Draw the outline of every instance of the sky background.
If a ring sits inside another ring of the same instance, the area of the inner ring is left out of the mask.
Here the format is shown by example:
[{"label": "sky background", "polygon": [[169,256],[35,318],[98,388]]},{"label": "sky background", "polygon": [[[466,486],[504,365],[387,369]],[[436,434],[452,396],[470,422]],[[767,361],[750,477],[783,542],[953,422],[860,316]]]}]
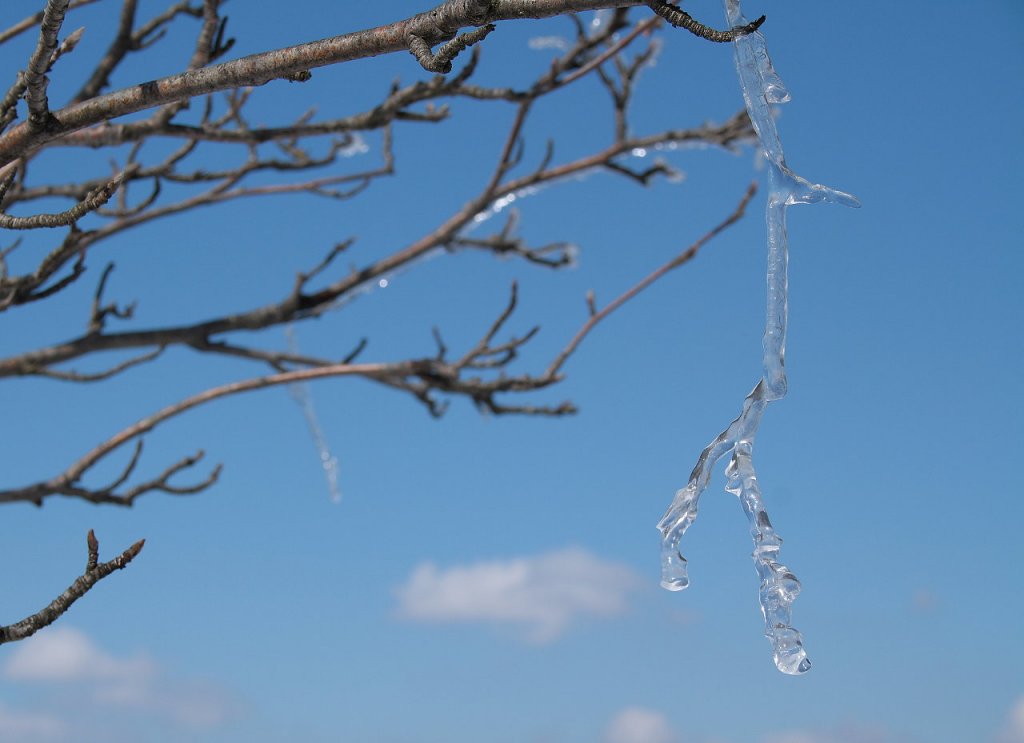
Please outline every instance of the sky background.
[{"label": "sky background", "polygon": [[[766,12],[769,51],[794,97],[778,119],[789,162],[800,175],[858,195],[863,209],[817,206],[790,209],[790,396],[769,408],[755,451],[759,479],[788,564],[804,584],[793,611],[814,668],[802,678],[776,672],[763,631],[746,521],[719,472],[684,543],[693,585],[681,594],[660,590],[657,522],[704,447],[734,416],[759,375],[764,305],[763,192],[741,223],[604,323],[569,362],[565,383],[530,398],[539,404],[574,400],[581,414],[561,420],[482,416],[463,400],[437,421],[406,396],[359,381],[327,380],[310,387],[316,413],[340,467],[341,503],[332,502],[301,410],[282,388],[227,399],[175,420],[149,438],[142,468],[151,473],[198,447],[226,466],[218,487],[194,498],[147,495],[131,510],[56,501],[1,509],[3,623],[37,611],[75,578],[85,557],[85,532],[95,528],[105,559],[143,536],[147,547],[129,569],[107,579],[50,629],[0,651],[0,741],[364,741],[378,743],[1018,743],[1024,742],[1024,663],[1019,528],[1023,520],[1019,381],[1024,378],[1021,147],[1024,6],[1015,0],[840,3],[746,1],[749,18]],[[543,325],[518,369],[541,369],[584,321],[587,289],[606,303],[724,218],[759,170],[751,147],[736,154],[713,149],[662,152],[687,178],[643,188],[608,173],[560,184],[522,202],[521,233],[534,244],[567,239],[581,246],[579,266],[559,273],[480,255],[454,254],[426,261],[318,322],[295,329],[301,350],[342,357],[363,335],[371,338],[365,361],[433,354],[432,326],[440,326],[450,349],[465,348],[485,331],[517,278],[522,298],[510,331]],[[350,260],[367,262],[424,235],[480,189],[499,151],[513,108],[457,102],[446,124],[396,127],[397,176],[348,203],[294,197],[229,205],[136,230],[98,249],[118,264],[107,297],[140,303],[132,327],[148,327],[266,303],[342,238],[358,236]],[[252,367],[173,350],[160,362],[87,388],[46,380],[7,380],[0,388],[0,460],[5,488],[52,476],[90,447],[144,415],[206,387],[254,374]],[[638,85],[633,127],[638,134],[726,119],[742,105],[730,50],[677,31]],[[233,57],[387,22],[426,8],[428,3],[260,3],[256,13],[237,0],[227,5]],[[371,105],[394,79],[426,79],[411,57],[395,55],[316,71],[307,85],[274,82],[258,92],[257,108],[268,124],[286,121],[314,101],[327,118]],[[559,161],[602,147],[612,135],[608,99],[593,81],[543,103],[526,132],[526,162],[537,162],[550,135]],[[86,279],[59,297],[0,317],[3,356],[80,334],[94,285]],[[569,21],[503,23],[485,44],[480,81],[513,85],[544,69],[553,51],[530,49],[530,38],[571,32]],[[177,70],[194,30],[188,24],[115,78],[118,88]],[[106,47],[119,4],[106,0],[72,15],[65,28],[87,27],[76,59],[89,60]],[[24,64],[34,39],[29,35],[0,47],[7,76]],[[85,61],[55,70],[51,101],[76,89]],[[43,4],[18,0],[2,5],[0,28],[19,20]],[[87,157],[62,150],[38,169],[75,167]],[[718,2],[693,0],[686,9],[719,24]],[[37,260],[46,243],[26,243],[21,260]],[[370,133],[365,160],[379,157],[379,136]],[[144,19],[164,6],[142,1]],[[275,329],[265,343],[287,343]]]}]

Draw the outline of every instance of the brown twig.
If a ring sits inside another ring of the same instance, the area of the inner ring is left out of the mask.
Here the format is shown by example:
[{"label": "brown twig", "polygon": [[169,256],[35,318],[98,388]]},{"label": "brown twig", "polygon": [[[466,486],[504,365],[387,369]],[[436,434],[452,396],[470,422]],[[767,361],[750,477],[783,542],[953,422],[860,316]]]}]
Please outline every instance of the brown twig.
[{"label": "brown twig", "polygon": [[[256,330],[319,314],[343,297],[441,246],[464,247],[480,249],[489,247],[499,254],[510,253],[522,256],[531,261],[570,265],[569,255],[564,252],[552,262],[543,260],[539,249],[531,251],[514,241],[510,244],[507,236],[491,241],[468,238],[461,234],[477,215],[487,209],[493,201],[527,188],[557,181],[587,171],[606,167],[618,157],[637,148],[650,148],[658,144],[700,142],[728,147],[751,136],[749,121],[744,111],[720,125],[709,124],[693,129],[668,131],[618,142],[595,154],[550,167],[546,156],[541,169],[499,184],[503,173],[507,171],[526,112],[521,106],[506,138],[494,172],[479,194],[432,232],[407,247],[332,282],[317,291],[292,293],[279,302],[247,311],[236,312],[199,323],[159,329],[114,333],[89,334],[64,343],[0,360],[0,376],[39,374],[43,369],[95,352],[152,346],[182,344],[211,351],[210,337],[241,330]],[[144,221],[140,217],[122,221],[118,227],[97,231],[75,243],[79,250],[83,241],[94,242],[104,235]],[[173,213],[170,209],[185,210],[178,206],[155,211],[149,219]],[[227,192],[211,198],[226,199],[231,192]],[[73,255],[69,246],[65,254]]]},{"label": "brown twig", "polygon": [[682,252],[658,268],[600,310],[596,310],[596,305],[592,295],[588,296],[589,318],[548,368],[546,375],[556,376],[568,358],[572,355],[583,340],[603,319],[640,293],[664,275],[692,259],[705,244],[740,219],[743,215],[747,205],[756,193],[757,185],[755,181],[750,185],[734,211],[724,220],[692,244]]},{"label": "brown twig", "polygon": [[[128,169],[122,171],[106,184],[94,190],[72,208],[60,213],[50,214],[39,214],[28,217],[18,217],[0,213],[0,228],[15,230],[30,230],[42,228],[54,228],[72,225],[84,216],[102,207],[111,197],[129,175]],[[0,201],[2,201],[3,193],[14,176],[13,172],[7,182],[0,186]]]},{"label": "brown twig", "polygon": [[[4,43],[39,24],[43,19],[44,11],[40,11],[32,15],[13,25],[0,33],[0,44]],[[97,2],[99,0],[72,0],[68,6],[68,11],[90,4]]]},{"label": "brown twig", "polygon": [[647,4],[655,13],[664,18],[675,27],[682,28],[701,38],[714,42],[724,43],[733,41],[737,38],[754,32],[763,24],[766,19],[764,15],[752,22],[743,26],[739,26],[723,31],[716,30],[697,21],[678,7],[662,0],[647,0]]},{"label": "brown twig", "polygon": [[49,82],[46,76],[51,64],[52,57],[58,46],[57,38],[70,0],[47,0],[40,26],[40,35],[36,48],[29,61],[24,78],[29,115],[27,125],[31,132],[41,132],[52,128],[58,124],[49,109],[46,91]]},{"label": "brown twig", "polygon": [[424,38],[414,33],[410,33],[408,39],[409,50],[425,70],[432,72],[445,74],[452,71],[452,62],[456,56],[467,48],[480,42],[496,28],[493,24],[488,24],[471,32],[460,34],[454,39],[442,45],[436,53],[432,52],[430,45]]},{"label": "brown twig", "polygon": [[264,53],[185,72],[92,98],[66,107],[58,112],[45,130],[21,125],[0,136],[0,166],[29,153],[59,136],[124,115],[186,100],[218,91],[260,85],[319,67],[408,49],[410,36],[417,36],[429,45],[453,38],[459,28],[513,19],[542,18],[580,11],[642,4],[643,0],[492,0],[484,4],[472,0],[448,0],[432,10],[387,25]]},{"label": "brown twig", "polygon": [[[496,395],[540,390],[561,381],[561,369],[589,333],[606,317],[660,278],[693,258],[702,246],[740,219],[756,191],[756,184],[751,184],[733,213],[674,258],[657,269],[600,310],[596,310],[592,295],[588,295],[589,317],[542,375],[499,376],[493,379],[465,376],[466,370],[502,369],[517,357],[518,350],[538,332],[536,327],[523,336],[495,345],[494,340],[511,316],[516,306],[517,289],[514,283],[509,302],[478,342],[456,362],[446,362],[443,342],[438,341],[439,353],[436,357],[391,363],[350,363],[330,364],[279,373],[222,385],[205,391],[168,406],[124,429],[87,453],[56,478],[22,488],[0,491],[0,503],[26,500],[37,503],[52,495],[79,497],[92,501],[130,506],[139,495],[157,490],[172,493],[192,493],[201,491],[217,480],[219,466],[204,481],[188,486],[172,486],[167,482],[171,476],[195,464],[203,454],[181,460],[158,477],[120,493],[116,492],[134,470],[142,450],[141,437],[165,421],[220,398],[280,385],[325,378],[358,376],[409,392],[426,405],[431,414],[440,415],[445,406],[434,397],[433,392],[461,395],[470,398],[477,406],[496,414],[564,415],[575,412],[575,406],[566,402],[556,406],[507,405],[498,401]],[[94,466],[113,452],[131,441],[136,441],[135,453],[121,475],[113,484],[97,489],[84,488],[79,482]]]},{"label": "brown twig", "polygon": [[22,640],[51,624],[63,615],[73,603],[90,591],[95,584],[115,571],[125,568],[139,553],[145,544],[145,540],[137,541],[118,556],[108,562],[98,563],[99,544],[92,529],[87,536],[87,563],[84,573],[73,582],[66,590],[40,611],[18,622],[0,627],[0,644]]}]

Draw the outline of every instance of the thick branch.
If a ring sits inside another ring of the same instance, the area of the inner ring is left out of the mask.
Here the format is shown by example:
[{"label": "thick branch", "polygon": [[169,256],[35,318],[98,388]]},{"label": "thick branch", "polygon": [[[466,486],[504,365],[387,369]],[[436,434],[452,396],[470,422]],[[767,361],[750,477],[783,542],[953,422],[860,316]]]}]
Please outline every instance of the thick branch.
[{"label": "thick branch", "polygon": [[492,0],[482,3],[471,0],[448,0],[433,10],[384,26],[254,55],[216,65],[188,71],[86,100],[56,112],[45,131],[39,131],[24,123],[0,137],[0,166],[27,154],[57,137],[113,118],[218,91],[258,85],[323,66],[407,50],[410,38],[416,36],[430,46],[453,38],[460,28],[504,20],[546,17],[595,9],[641,5],[644,0]]}]

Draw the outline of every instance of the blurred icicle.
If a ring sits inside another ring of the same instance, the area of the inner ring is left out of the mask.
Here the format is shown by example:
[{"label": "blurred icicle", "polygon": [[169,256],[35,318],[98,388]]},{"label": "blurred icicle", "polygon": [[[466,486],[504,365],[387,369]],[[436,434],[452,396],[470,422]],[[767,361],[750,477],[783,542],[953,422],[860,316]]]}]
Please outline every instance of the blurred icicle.
[{"label": "blurred icicle", "polygon": [[[553,49],[564,52],[571,48],[572,44],[568,38],[556,35],[531,37],[528,41],[528,47],[532,50],[542,50]],[[591,12],[588,24],[591,34],[595,32],[607,23],[613,11],[609,9],[601,9]],[[653,67],[653,61],[648,63]]]},{"label": "blurred icicle", "polygon": [[[323,470],[327,482],[329,494],[332,502],[339,503],[342,498],[342,494],[338,482],[338,462],[337,457],[333,455],[316,415],[314,406],[308,383],[302,382],[288,384],[289,394],[302,410]],[[298,346],[293,326],[287,325],[285,331],[290,352],[294,354],[298,354]]]},{"label": "blurred icicle", "polygon": [[[788,101],[790,95],[772,66],[763,35],[759,31],[735,39],[734,48],[737,71],[747,109],[770,171],[766,214],[768,258],[766,327],[763,339],[763,375],[744,402],[740,415],[703,450],[686,486],[679,491],[658,526],[662,534],[662,586],[669,590],[682,590],[689,585],[686,563],[678,543],[697,516],[700,496],[708,486],[715,463],[729,454],[727,491],[737,496],[749,521],[755,547],[753,557],[760,582],[759,598],[776,667],[786,674],[802,674],[811,668],[800,633],[791,626],[791,605],[801,589],[799,581],[778,559],[782,540],[774,531],[763,503],[752,459],[753,445],[767,403],[785,396],[787,389],[784,360],[788,306],[786,208],[792,204],[827,202],[859,207],[859,202],[851,195],[807,181],[788,168],[770,106]],[[723,0],[729,27],[747,24],[737,0]]]},{"label": "blurred icicle", "polygon": [[351,157],[365,154],[370,151],[370,147],[360,133],[358,132],[351,135],[350,143],[339,150],[339,154],[344,157]]},{"label": "blurred icicle", "polygon": [[542,184],[540,185],[527,186],[512,193],[506,194],[496,199],[485,209],[474,216],[470,225],[463,233],[466,234],[480,224],[490,219],[494,216],[513,204],[517,201],[529,196],[535,195],[551,184]]},{"label": "blurred icicle", "polygon": [[570,45],[567,38],[560,36],[541,36],[537,37],[533,37],[528,40],[528,47],[532,50],[541,50],[554,49],[562,52],[567,51]]}]

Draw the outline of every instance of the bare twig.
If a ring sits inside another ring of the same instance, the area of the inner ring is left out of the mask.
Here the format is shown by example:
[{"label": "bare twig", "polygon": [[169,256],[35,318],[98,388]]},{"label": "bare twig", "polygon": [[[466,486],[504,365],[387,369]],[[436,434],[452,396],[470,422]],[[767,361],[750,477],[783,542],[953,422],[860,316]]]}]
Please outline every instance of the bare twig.
[{"label": "bare twig", "polygon": [[754,32],[764,23],[766,16],[762,16],[756,20],[744,26],[738,26],[725,31],[716,30],[697,21],[678,7],[662,0],[647,0],[647,5],[656,13],[667,20],[673,26],[685,29],[695,35],[710,41],[723,43],[732,41],[737,38]]},{"label": "bare twig", "polygon": [[80,382],[93,382],[107,380],[131,368],[157,359],[163,352],[166,347],[160,346],[154,350],[138,355],[116,364],[100,372],[85,373],[72,370],[60,370],[49,367],[38,369],[36,373],[39,376],[65,381]]},{"label": "bare twig", "polygon": [[29,61],[25,74],[26,99],[29,111],[27,126],[31,131],[38,132],[52,128],[56,121],[50,112],[46,92],[48,81],[46,74],[50,67],[52,56],[58,46],[57,38],[70,0],[47,0],[40,26],[40,36],[36,48]]},{"label": "bare twig", "polygon": [[63,615],[73,603],[90,591],[96,583],[117,570],[123,569],[140,553],[146,540],[137,541],[118,556],[108,562],[98,563],[99,544],[91,529],[87,536],[87,548],[88,552],[86,570],[65,591],[40,611],[16,623],[0,627],[0,644],[22,640],[34,634],[39,630],[51,624]]},{"label": "bare twig", "polygon": [[79,102],[94,97],[108,84],[109,76],[128,53],[137,47],[137,43],[133,36],[137,0],[123,0],[117,31],[106,53],[95,68],[91,76],[74,97],[73,102]]},{"label": "bare twig", "polygon": [[[736,208],[728,217],[674,258],[657,269],[600,310],[596,310],[592,295],[588,295],[588,319],[542,374],[510,376],[502,374],[492,379],[465,376],[467,370],[502,369],[515,359],[519,350],[537,331],[536,326],[524,335],[496,345],[494,339],[510,318],[516,306],[517,286],[513,284],[509,302],[479,341],[456,362],[445,362],[445,346],[435,331],[439,351],[435,357],[390,363],[353,363],[327,364],[230,383],[204,391],[171,405],[119,432],[83,456],[60,475],[50,480],[22,488],[0,491],[0,502],[25,501],[40,503],[47,497],[57,495],[77,497],[92,501],[130,506],[138,496],[148,492],[196,493],[215,482],[219,473],[219,465],[204,481],[185,487],[169,485],[168,478],[194,465],[203,455],[186,458],[171,466],[158,477],[140,484],[123,493],[116,492],[134,470],[142,450],[141,437],[165,421],[220,398],[275,386],[332,377],[360,376],[410,393],[426,405],[432,415],[441,415],[446,407],[433,396],[437,392],[466,396],[479,407],[496,414],[563,415],[575,412],[575,407],[567,401],[556,406],[532,405],[506,405],[497,399],[496,395],[540,390],[561,381],[561,368],[596,325],[661,277],[693,258],[702,246],[740,219],[756,191],[756,184],[751,184]],[[101,460],[132,440],[136,442],[135,453],[117,481],[103,488],[93,489],[82,486],[79,481]]]},{"label": "bare twig", "polygon": [[513,19],[542,18],[587,10],[638,5],[645,0],[494,0],[484,3],[473,0],[448,0],[434,9],[387,25],[264,53],[185,72],[92,98],[69,106],[55,113],[45,130],[23,124],[0,136],[0,166],[29,153],[59,136],[124,115],[193,98],[217,91],[259,85],[319,67],[408,49],[410,36],[420,37],[428,46],[454,37],[460,28]]},{"label": "bare twig", "polygon": [[[122,171],[106,184],[89,193],[86,197],[72,208],[60,213],[52,214],[39,214],[28,217],[18,217],[0,213],[0,228],[15,230],[29,230],[43,228],[52,228],[72,225],[87,214],[96,210],[105,204],[126,179],[130,171],[126,169]],[[13,172],[8,181],[0,187],[0,201],[2,201],[3,193],[14,176]]]},{"label": "bare twig", "polygon": [[557,375],[564,364],[594,327],[606,317],[667,273],[691,260],[705,244],[740,219],[745,212],[746,206],[756,193],[757,187],[756,182],[750,185],[734,211],[724,220],[675,257],[661,266],[600,310],[596,310],[593,294],[588,295],[587,301],[590,316],[587,321],[555,359],[545,373],[550,376]]},{"label": "bare twig", "polygon": [[[43,19],[44,11],[40,11],[32,15],[13,25],[0,33],[0,44],[4,43],[39,24]],[[97,0],[72,0],[68,6],[68,11],[99,1]]]},{"label": "bare twig", "polygon": [[[530,261],[554,267],[571,264],[571,250],[563,242],[536,249],[526,248],[520,241],[509,238],[507,233],[491,240],[468,238],[459,233],[495,200],[519,191],[599,168],[605,168],[618,157],[637,148],[650,148],[660,144],[702,142],[728,147],[752,135],[745,111],[720,125],[708,124],[694,129],[670,130],[656,134],[624,140],[590,156],[551,167],[546,156],[541,169],[499,184],[502,173],[508,170],[525,112],[521,106],[506,138],[495,172],[479,194],[432,232],[403,249],[333,281],[317,291],[292,293],[279,302],[190,325],[119,333],[88,334],[64,343],[0,360],[0,376],[39,374],[42,369],[92,353],[111,350],[181,344],[204,350],[220,350],[226,347],[208,343],[211,337],[239,330],[256,330],[319,314],[347,295],[441,246],[492,249],[495,253],[518,255]],[[121,221],[120,226],[79,238],[74,248],[142,220],[142,216]],[[173,206],[154,211],[149,219],[183,210],[185,206]],[[203,197],[211,201],[228,198],[235,190]],[[75,255],[68,247],[62,255]]]}]

